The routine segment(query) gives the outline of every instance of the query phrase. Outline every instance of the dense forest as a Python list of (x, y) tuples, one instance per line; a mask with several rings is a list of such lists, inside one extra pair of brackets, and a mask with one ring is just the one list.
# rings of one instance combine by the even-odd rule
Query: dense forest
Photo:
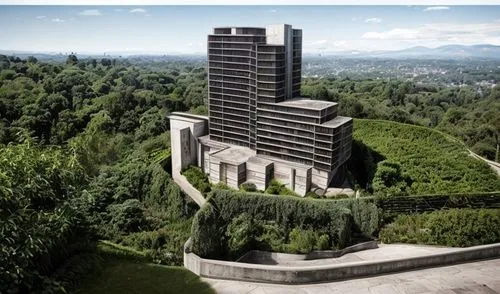
[(470, 86), (454, 87), (441, 87), (401, 80), (394, 81), (374, 80), (366, 80), (358, 81), (347, 78), (339, 79), (332, 78), (328, 79), (307, 78), (303, 80), (302, 94), (317, 99), (322, 99), (339, 102), (340, 114), (357, 118), (381, 119), (413, 124), (435, 128), (460, 139), (473, 151), (485, 157), (498, 161), (500, 137), (500, 87), (476, 89)]
[[(175, 111), (189, 111), (200, 114), (206, 113), (206, 72), (201, 62), (175, 59), (168, 61), (84, 58), (69, 54), (65, 62), (41, 62), (33, 57), (22, 59), (10, 56), (0, 56), (0, 204), (0, 248), (0, 292), (29, 292), (33, 289), (51, 289), (55, 291), (70, 287), (72, 282), (60, 277), (77, 276), (60, 272), (82, 268), (73, 265), (93, 261), (93, 240), (105, 239), (146, 252), (149, 259), (157, 263), (177, 265), (182, 262), (182, 245), (188, 237), (196, 206), (180, 190), (170, 177), (169, 127), (168, 114)], [(479, 92), (469, 87), (442, 88), (401, 81), (330, 79), (306, 78), (303, 82), (303, 94), (314, 99), (323, 99), (340, 102), (340, 114), (361, 118), (385, 119), (433, 127), (459, 138), (478, 153), (492, 159), (498, 156), (500, 120), (500, 87)]]
[(1, 210), (0, 227), (5, 228), (0, 233), (0, 292), (28, 292), (34, 289), (59, 289), (70, 286), (72, 282), (59, 279), (73, 274), (57, 274), (58, 269), (82, 270), (82, 260), (92, 261), (92, 240), (105, 239), (146, 252), (152, 261), (164, 264), (180, 264), (182, 260), (182, 245), (189, 236), (191, 221), (197, 207), (184, 196), (169, 175), (169, 126), (167, 117), (170, 112), (192, 110), (202, 112), (206, 86), (204, 69), (180, 61), (162, 65), (160, 71), (154, 67), (136, 66), (124, 61), (101, 59), (78, 60), (76, 56), (70, 55), (65, 63), (42, 63), (33, 58), (23, 59), (1, 56), (0, 61), (0, 197)]

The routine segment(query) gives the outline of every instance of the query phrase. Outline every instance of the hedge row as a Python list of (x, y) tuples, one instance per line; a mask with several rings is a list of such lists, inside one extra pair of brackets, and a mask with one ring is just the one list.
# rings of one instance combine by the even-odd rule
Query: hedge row
[(420, 195), (408, 196), (386, 197), (376, 197), (376, 204), (382, 212), (381, 217), (386, 222), (400, 214), (419, 213), (444, 209), (459, 208), (473, 208), (477, 209), (484, 208), (492, 208), (490, 209), (500, 208), (500, 192), (482, 192), (478, 193), (463, 193), (444, 195)]
[(295, 228), (300, 228), (306, 230), (313, 230), (319, 234), (326, 234), (335, 248), (342, 248), (350, 244), (352, 232), (371, 234), (378, 229), (378, 212), (373, 199), (367, 201), (346, 199), (341, 201), (332, 201), (293, 197), (289, 196), (274, 196), (263, 194), (216, 190), (210, 193), (206, 203), (198, 212), (193, 220), (192, 231), (192, 251), (203, 257), (214, 258), (223, 258), (228, 254), (225, 232), (229, 223), (236, 217), (244, 213), (248, 213), (256, 220), (276, 223), (279, 227), (288, 232)]
[(381, 230), (380, 235), (381, 240), (385, 243), (393, 243), (397, 242), (410, 243), (433, 245), (456, 246), (460, 247), (471, 246), (500, 242), (500, 209), (468, 209), (455, 209), (426, 212), (421, 214), (403, 215), (398, 216), (394, 222)]

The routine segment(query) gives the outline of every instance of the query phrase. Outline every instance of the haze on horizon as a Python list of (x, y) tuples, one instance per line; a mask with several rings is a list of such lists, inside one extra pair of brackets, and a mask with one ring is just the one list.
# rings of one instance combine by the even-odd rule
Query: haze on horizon
[(59, 53), (76, 52), (80, 54), (126, 53), (135, 54), (179, 54), (206, 53), (206, 36), (217, 26), (263, 26), (276, 23), (288, 23), (303, 30), (303, 53), (316, 53), (342, 51), (398, 50), (416, 46), (435, 47), (451, 44), (469, 45), (482, 44), (500, 45), (500, 6), (0, 6), (0, 26), (4, 28), (0, 33), (0, 50)]

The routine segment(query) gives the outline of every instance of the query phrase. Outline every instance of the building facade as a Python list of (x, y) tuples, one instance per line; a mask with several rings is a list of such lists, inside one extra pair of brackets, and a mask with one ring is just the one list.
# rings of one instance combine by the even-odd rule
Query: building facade
[[(312, 188), (320, 188), (326, 190), (332, 181), (343, 182), (343, 165), (351, 156), (352, 128), (352, 118), (337, 116), (338, 104), (333, 102), (314, 100), (300, 97), (301, 70), (302, 30), (294, 29), (288, 24), (268, 26), (264, 28), (246, 27), (224, 27), (214, 28), (213, 34), (208, 35), (208, 107), (209, 111), (207, 132), (205, 136), (197, 135), (198, 147), (196, 164), (202, 167), (213, 183), (222, 182), (235, 188), (245, 181), (255, 183), (259, 189), (264, 190), (271, 179), (275, 178), (299, 194), (304, 195)], [(175, 124), (179, 120), (188, 114), (178, 114), (171, 117), (171, 122)]]

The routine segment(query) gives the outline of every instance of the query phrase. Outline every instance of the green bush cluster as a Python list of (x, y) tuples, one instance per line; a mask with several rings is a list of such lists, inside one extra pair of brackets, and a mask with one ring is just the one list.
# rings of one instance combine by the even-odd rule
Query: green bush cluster
[(286, 195), (299, 196), (298, 194), (286, 187), (286, 185), (281, 183), (281, 182), (276, 179), (272, 179), (268, 185), (267, 190), (266, 188), (265, 193), (275, 195)]
[(53, 272), (64, 263), (65, 259), (77, 254), (86, 248), (93, 237), (88, 229), (86, 216), (82, 213), (87, 200), (79, 190), (87, 182), (83, 170), (74, 157), (59, 148), (41, 148), (29, 140), (21, 144), (0, 147), (0, 293), (30, 293), (35, 290), (58, 291), (64, 288), (52, 276)]
[(500, 207), (500, 192), (480, 192), (476, 193), (461, 193), (447, 194), (425, 195), (394, 196), (388, 197), (376, 197), (374, 200), (379, 208), (381, 222), (382, 224), (392, 222), (397, 215), (419, 212), (433, 211), (442, 209), (457, 208), (496, 208)]
[[(352, 232), (375, 232), (378, 224), (378, 212), (373, 202), (360, 204), (361, 200), (351, 200), (347, 199), (338, 201), (319, 200), (286, 196), (278, 197), (265, 194), (218, 190), (210, 193), (207, 203), (202, 207), (193, 220), (192, 233), (192, 251), (204, 257), (219, 258), (232, 257), (243, 248), (264, 249), (276, 251), (304, 252), (308, 248), (324, 248), (326, 243), (330, 249), (342, 248), (350, 243)], [(311, 238), (304, 240), (289, 235), (293, 229), (299, 230), (305, 234), (313, 234)], [(305, 243), (314, 245), (304, 247)], [(373, 210), (366, 213), (362, 210)], [(351, 209), (356, 212), (351, 214)], [(285, 244), (293, 244), (291, 247)]]
[(380, 239), (385, 243), (397, 243), (395, 242), (463, 247), (500, 242), (500, 209), (450, 209), (424, 213), (423, 214), (401, 215), (397, 217), (395, 221), (381, 230), (380, 235)]
[(200, 167), (194, 166), (189, 166), (181, 172), (191, 184), (192, 185), (199, 191), (203, 194), (205, 194), (211, 191), (211, 186), (209, 182), (208, 176), (205, 173)]
[(248, 192), (257, 192), (257, 187), (254, 183), (248, 182), (244, 182), (246, 183), (242, 183), (239, 188), (240, 188), (241, 191)]
[(235, 217), (228, 225), (225, 234), (228, 244), (228, 257), (233, 259), (239, 257), (248, 251), (254, 249), (269, 251), (306, 254), (314, 250), (325, 250), (332, 249), (329, 234), (320, 234), (314, 229), (303, 229), (299, 227), (292, 228), (288, 234), (284, 230), (280, 229), (278, 225), (274, 222), (258, 220), (253, 219), (251, 215), (245, 212)]

